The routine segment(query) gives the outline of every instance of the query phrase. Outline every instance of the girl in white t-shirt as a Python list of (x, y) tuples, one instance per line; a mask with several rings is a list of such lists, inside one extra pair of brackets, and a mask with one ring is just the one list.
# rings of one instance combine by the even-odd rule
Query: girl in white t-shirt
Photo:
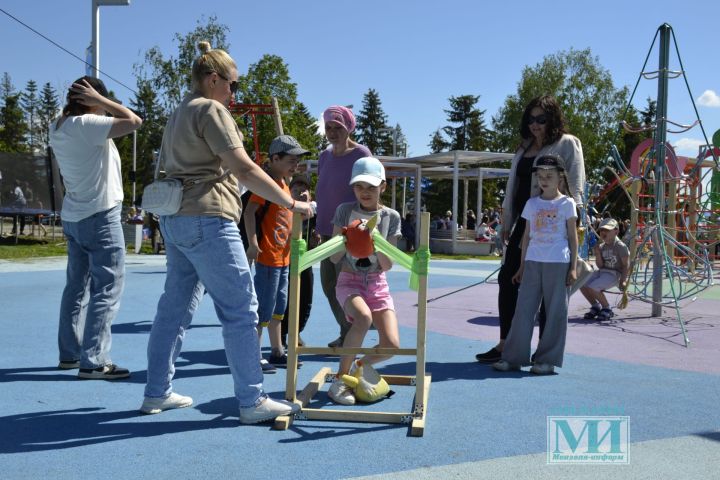
[(563, 159), (555, 154), (538, 157), (532, 170), (536, 174), (541, 190), (541, 195), (528, 199), (521, 216), (527, 220), (521, 246), (522, 253), (520, 266), (512, 281), (520, 284), (517, 305), (511, 328), (502, 353), (502, 359), (492, 366), (498, 371), (518, 370), (522, 366), (530, 365), (530, 346), (536, 313), (539, 309), (541, 301), (545, 302), (547, 321), (543, 335), (537, 347), (531, 372), (537, 374), (552, 374), (555, 366), (562, 367), (567, 326), (568, 288), (576, 279), (575, 271), (577, 259), (576, 205), (573, 199), (561, 192), (561, 188), (567, 191)]

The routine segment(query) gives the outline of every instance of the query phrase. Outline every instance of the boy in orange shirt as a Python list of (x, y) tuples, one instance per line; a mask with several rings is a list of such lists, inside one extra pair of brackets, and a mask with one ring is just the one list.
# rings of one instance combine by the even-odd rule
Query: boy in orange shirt
[[(275, 366), (287, 367), (287, 356), (281, 343), (281, 324), (287, 304), (292, 214), (291, 210), (272, 203), (266, 204), (266, 200), (254, 194), (250, 198), (243, 216), (249, 243), (247, 252), (248, 262), (255, 262), (255, 271), (254, 284), (258, 301), (258, 337), (261, 344), (263, 326), (267, 326), (271, 347), (269, 362), (261, 358), (261, 365), (264, 373), (275, 373)], [(273, 139), (268, 152), (269, 158), (265, 168), (267, 172), (285, 192), (291, 193), (284, 179), (291, 176), (295, 171), (301, 156), (307, 153), (293, 136), (283, 135)], [(260, 220), (261, 235), (256, 234), (257, 213), (262, 213)]]

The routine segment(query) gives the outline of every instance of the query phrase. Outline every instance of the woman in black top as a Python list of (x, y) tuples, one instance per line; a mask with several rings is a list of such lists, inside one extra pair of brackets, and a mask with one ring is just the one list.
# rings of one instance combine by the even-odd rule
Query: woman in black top
[[(475, 355), (478, 361), (484, 363), (493, 363), (500, 360), (505, 340), (510, 330), (518, 295), (519, 285), (512, 282), (512, 278), (520, 266), (521, 254), (521, 241), (525, 227), (525, 220), (520, 216), (529, 197), (539, 195), (539, 188), (531, 170), (537, 157), (549, 154), (559, 155), (565, 162), (569, 190), (577, 205), (583, 206), (582, 193), (585, 182), (584, 162), (581, 143), (577, 138), (566, 133), (565, 121), (558, 103), (552, 96), (544, 95), (531, 100), (524, 110), (520, 127), (522, 141), (513, 159), (503, 204), (502, 235), (506, 246), (498, 279), (499, 286), (498, 307), (500, 326), (500, 342), (489, 351)], [(544, 326), (544, 307), (540, 307), (540, 336)]]

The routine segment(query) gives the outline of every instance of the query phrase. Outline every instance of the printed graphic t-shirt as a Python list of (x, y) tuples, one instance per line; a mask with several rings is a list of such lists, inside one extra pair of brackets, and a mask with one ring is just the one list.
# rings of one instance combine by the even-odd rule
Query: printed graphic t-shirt
[(599, 247), (603, 261), (603, 270), (613, 270), (620, 273), (621, 269), (621, 259), (629, 257), (629, 249), (620, 239), (616, 238), (614, 243), (611, 244), (601, 243)]
[[(280, 206), (274, 203), (271, 203), (261, 221), (261, 228), (262, 234), (258, 240), (258, 245), (261, 251), (257, 261), (264, 266), (279, 267), (289, 266), (290, 260), (290, 242), (293, 214), (289, 209)], [(258, 204), (260, 208), (265, 204), (266, 200), (256, 194), (252, 194), (249, 201)], [(282, 179), (278, 184), (290, 196), (290, 190)]]
[(563, 196), (553, 200), (545, 200), (538, 196), (530, 198), (523, 209), (522, 216), (527, 222), (530, 227), (530, 239), (525, 260), (549, 263), (570, 263), (570, 252), (567, 235), (567, 220), (577, 217), (576, 212), (576, 204), (572, 198)]

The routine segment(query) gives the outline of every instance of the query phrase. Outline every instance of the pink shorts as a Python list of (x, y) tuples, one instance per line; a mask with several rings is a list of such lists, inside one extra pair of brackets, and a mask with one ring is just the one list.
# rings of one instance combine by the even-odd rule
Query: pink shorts
[[(348, 299), (353, 296), (360, 296), (366, 303), (372, 312), (387, 310), (395, 310), (393, 300), (390, 294), (385, 274), (385, 272), (364, 274), (360, 273), (340, 272), (337, 282), (336, 289), (336, 297), (343, 310)], [(349, 322), (353, 323), (353, 318), (346, 316)]]

